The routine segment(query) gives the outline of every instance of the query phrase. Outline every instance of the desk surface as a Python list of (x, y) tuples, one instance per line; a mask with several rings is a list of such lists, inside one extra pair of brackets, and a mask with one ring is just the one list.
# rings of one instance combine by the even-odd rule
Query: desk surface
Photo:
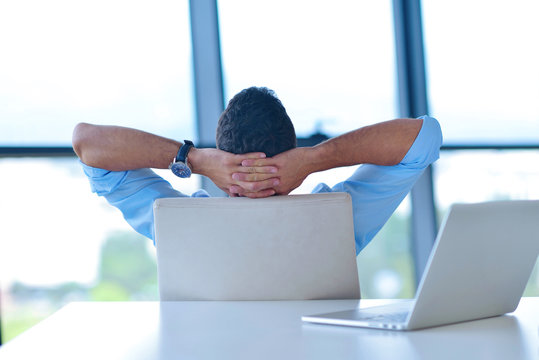
[[(0, 348), (0, 359), (236, 359), (343, 359), (347, 358), (368, 359), (539, 359), (539, 298), (523, 298), (516, 312), (499, 317), (410, 332), (353, 328), (301, 323), (300, 315), (343, 310), (357, 306), (357, 301), (346, 300), (324, 301), (250, 302), (145, 302), (71, 303), (42, 322)], [(382, 304), (384, 300), (360, 300), (360, 307)]]

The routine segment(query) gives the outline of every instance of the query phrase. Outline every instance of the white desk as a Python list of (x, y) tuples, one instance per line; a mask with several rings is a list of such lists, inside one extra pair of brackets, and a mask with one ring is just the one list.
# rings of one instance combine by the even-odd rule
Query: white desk
[[(343, 310), (354, 307), (358, 302), (349, 300), (327, 301), (255, 302), (185, 302), (71, 303), (31, 329), (0, 348), (0, 359), (257, 359), (425, 359), (539, 359), (539, 298), (524, 298), (515, 313), (500, 317), (411, 332), (400, 332), (308, 324), (301, 323), (300, 315)], [(379, 300), (362, 300), (360, 306), (371, 306), (384, 302)]]

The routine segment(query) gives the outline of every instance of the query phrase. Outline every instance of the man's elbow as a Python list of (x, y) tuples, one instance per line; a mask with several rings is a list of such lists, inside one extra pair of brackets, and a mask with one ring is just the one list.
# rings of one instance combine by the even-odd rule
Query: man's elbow
[(74, 151), (79, 158), (82, 162), (86, 163), (85, 159), (86, 155), (85, 150), (88, 136), (87, 135), (92, 126), (91, 124), (84, 123), (80, 123), (75, 126), (73, 131), (72, 138), (72, 146)]

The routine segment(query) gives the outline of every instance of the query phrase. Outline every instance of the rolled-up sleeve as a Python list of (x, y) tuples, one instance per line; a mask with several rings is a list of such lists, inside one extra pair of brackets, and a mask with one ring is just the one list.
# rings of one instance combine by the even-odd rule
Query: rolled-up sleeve
[(438, 159), (442, 140), (441, 128), (437, 120), (429, 116), (422, 116), (423, 121), (421, 129), (414, 142), (400, 163), (393, 166), (385, 166), (366, 164), (359, 166), (350, 178), (337, 184), (332, 189), (324, 184), (318, 185), (312, 192), (347, 192), (351, 195), (353, 210), (356, 247), (356, 253), (360, 252), (372, 239), (379, 231), (387, 221), (411, 189), (417, 180), (428, 166)]
[(185, 197), (188, 196), (172, 188), (169, 182), (165, 180), (150, 169), (143, 169), (115, 172), (92, 167), (81, 162), (85, 174), (89, 179), (92, 192), (104, 197), (111, 205), (119, 209), (130, 226), (139, 233), (153, 240), (154, 240), (154, 228), (153, 205), (154, 201), (159, 198), (172, 197)]
[(424, 169), (434, 162), (439, 158), (439, 153), (443, 140), (441, 128), (439, 122), (434, 118), (427, 115), (420, 117), (423, 121), (422, 127), (413, 144), (401, 162), (397, 166), (409, 168), (415, 168)]

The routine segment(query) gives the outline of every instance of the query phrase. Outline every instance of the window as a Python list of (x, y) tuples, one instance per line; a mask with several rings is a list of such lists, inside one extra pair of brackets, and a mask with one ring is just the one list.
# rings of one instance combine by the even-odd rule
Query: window
[(219, 2), (220, 30), (225, 90), (227, 101), (236, 93), (249, 86), (265, 86), (274, 90), (286, 108), (300, 137), (308, 136), (317, 130), (333, 136), (368, 124), (396, 117), (396, 84), (394, 45), (391, 6), (390, 1), (357, 1), (353, 0), (332, 2), (318, 1), (288, 1), (282, 0), (267, 2), (240, 0)]
[(84, 122), (130, 126), (174, 138), (194, 138), (194, 129), (190, 67), (191, 51), (187, 1), (154, 1), (150, 4), (118, 0), (83, 3), (66, 0), (38, 1), (25, 0), (13, 2), (5, 2), (0, 13), (0, 46), (4, 55), (0, 57), (0, 118), (2, 122), (0, 134), (0, 145), (19, 146), (70, 146), (72, 130), (77, 122)]
[(535, 45), (539, 27), (536, 16), (539, 11), (539, 2), (530, 0), (519, 0), (510, 2), (481, 0), (472, 2), (463, 0), (447, 2), (424, 0), (423, 4), (426, 63), (428, 68), (429, 101), (432, 115), (438, 117), (443, 125), (445, 144), (466, 143), (537, 143), (539, 131), (539, 108), (536, 103), (539, 96), (539, 48)]
[[(0, 146), (51, 146), (70, 147), (72, 130), (77, 122), (130, 126), (177, 139), (195, 139), (191, 68), (191, 52), (188, 2), (164, 0), (142, 3), (119, 0), (84, 3), (65, 0), (39, 1), (4, 2), (0, 14), (0, 101)], [(0, 242), (0, 273), (3, 341), (7, 341), (71, 300), (134, 300), (157, 299), (155, 252), (150, 240), (136, 234), (125, 222), (120, 213), (90, 191), (89, 185), (76, 158), (0, 158), (0, 172), (2, 176), (0, 215), (4, 225)], [(166, 172), (161, 172), (182, 191), (190, 193), (200, 186), (196, 177), (180, 183)]]

